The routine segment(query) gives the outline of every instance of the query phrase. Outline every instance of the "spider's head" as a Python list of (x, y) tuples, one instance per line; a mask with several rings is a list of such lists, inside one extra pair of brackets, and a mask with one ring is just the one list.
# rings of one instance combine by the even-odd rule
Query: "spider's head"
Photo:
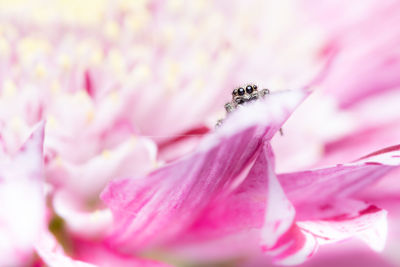
[(245, 87), (240, 87), (233, 90), (232, 95), (233, 100), (238, 104), (243, 104), (251, 100), (257, 99), (258, 97), (257, 85), (251, 85), (249, 84)]

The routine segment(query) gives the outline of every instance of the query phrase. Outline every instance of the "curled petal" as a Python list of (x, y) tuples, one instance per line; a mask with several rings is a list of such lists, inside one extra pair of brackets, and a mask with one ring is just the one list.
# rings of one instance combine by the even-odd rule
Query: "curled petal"
[[(200, 217), (177, 242), (182, 243), (184, 247), (181, 253), (193, 256), (193, 249), (187, 248), (188, 244), (196, 247), (202, 251), (202, 259), (207, 258), (235, 256), (246, 256), (253, 255), (260, 245), (264, 253), (273, 257), (276, 263), (288, 265), (301, 263), (308, 259), (317, 249), (318, 243), (314, 235), (298, 227), (295, 222), (295, 210), (286, 197), (273, 170), (273, 164), (274, 160), (270, 145), (266, 143), (244, 181), (232, 194), (218, 198), (210, 204)], [(217, 250), (219, 246), (224, 246), (224, 251)], [(255, 233), (259, 236), (254, 237)]]
[(304, 93), (299, 91), (278, 93), (267, 97), (264, 101), (260, 101), (244, 107), (241, 111), (236, 112), (229, 117), (221, 128), (214, 133), (207, 136), (199, 146), (196, 152), (181, 160), (161, 168), (140, 180), (127, 179), (111, 182), (102, 194), (102, 198), (114, 213), (115, 230), (108, 241), (133, 249), (149, 245), (160, 244), (172, 238), (183, 231), (198, 218), (210, 202), (218, 196), (226, 195), (234, 190), (246, 176), (258, 154), (262, 145), (263, 139), (270, 139), (277, 131), (293, 109), (304, 97)]
[(298, 227), (296, 224), (293, 224), (287, 232), (281, 236), (273, 248), (262, 247), (264, 251), (273, 256), (276, 263), (284, 265), (292, 265), (299, 264), (305, 261), (312, 256), (318, 247), (318, 243), (314, 235), (311, 234)]
[(275, 247), (282, 235), (286, 233), (291, 227), (293, 224), (295, 215), (295, 211), (292, 205), (287, 198), (280, 185), (271, 167), (265, 164), (262, 164), (267, 167), (265, 172), (268, 172), (270, 179), (268, 179), (267, 205), (264, 224), (262, 234), (262, 240), (263, 248), (266, 249)]
[(73, 259), (66, 255), (62, 247), (52, 235), (48, 232), (44, 232), (41, 236), (40, 241), (39, 239), (35, 246), (35, 249), (39, 256), (42, 262), (46, 263), (46, 266), (53, 267), (70, 267), (74, 266), (79, 267), (95, 267), (97, 266), (88, 263)]
[[(288, 264), (303, 261), (312, 254), (317, 245), (315, 238), (310, 233), (305, 233), (295, 225), (295, 210), (286, 197), (273, 170), (274, 158), (269, 144), (265, 143), (262, 150), (245, 179), (231, 194), (217, 198), (209, 204), (199, 218), (175, 243), (179, 243), (184, 248), (180, 251), (183, 255), (188, 254), (193, 256), (194, 247), (201, 251), (201, 260), (219, 257), (249, 256), (259, 251), (259, 244), (266, 254), (273, 256), (274, 260), (283, 264)], [(217, 250), (219, 246), (224, 246), (224, 251)]]
[(353, 237), (356, 237), (366, 242), (372, 249), (380, 251), (384, 248), (387, 232), (387, 226), (386, 211), (380, 209), (373, 205), (368, 205), (362, 202), (348, 199), (389, 172), (397, 168), (400, 163), (400, 146), (393, 146), (370, 154), (355, 162), (327, 168), (279, 175), (279, 179), (288, 197), (296, 209), (296, 223), (302, 231), (314, 235), (319, 244), (336, 242)]
[(279, 180), (292, 203), (297, 207), (302, 203), (325, 201), (330, 199), (347, 197), (356, 193), (381, 178), (389, 172), (397, 168), (400, 164), (400, 146), (394, 146), (370, 154), (353, 163), (341, 164), (333, 167), (282, 174), (278, 176)]
[(75, 198), (69, 193), (64, 190), (56, 192), (53, 198), (53, 204), (55, 212), (64, 220), (69, 231), (81, 237), (91, 238), (95, 237), (104, 236), (112, 224), (112, 215), (109, 209), (101, 209), (90, 211), (84, 208), (82, 203)]
[[(373, 205), (368, 205), (360, 201), (348, 200), (337, 200), (333, 203), (330, 203), (322, 206), (312, 207), (303, 207), (298, 213), (300, 217), (306, 217), (312, 210), (313, 218), (307, 220), (299, 219), (298, 224), (303, 230), (313, 234), (318, 240), (320, 244), (336, 242), (347, 239), (351, 237), (356, 237), (362, 240), (373, 249), (377, 251), (382, 251), (384, 247), (387, 235), (387, 212), (378, 208)], [(329, 217), (322, 217), (328, 214), (332, 215)]]
[[(311, 255), (320, 244), (336, 242), (353, 237), (356, 237), (366, 242), (372, 249), (380, 251), (384, 247), (387, 231), (386, 211), (359, 201), (345, 199), (384, 176), (390, 171), (395, 169), (400, 163), (399, 155), (400, 151), (400, 146), (393, 146), (370, 154), (355, 162), (329, 168), (279, 175), (279, 179), (288, 197), (296, 209), (296, 225), (279, 239), (274, 248), (269, 248), (270, 252), (277, 251), (276, 259), (283, 264), (299, 263)], [(297, 249), (300, 253), (291, 253)], [(309, 252), (306, 258), (304, 252)]]
[(182, 243), (201, 240), (214, 239), (236, 234), (242, 231), (247, 231), (250, 229), (261, 229), (264, 224), (263, 242), (266, 246), (271, 247), (276, 243), (278, 238), (290, 228), (293, 222), (295, 213), (293, 208), (286, 198), (273, 171), (273, 155), (270, 146), (266, 143), (263, 150), (259, 155), (242, 183), (231, 193), (227, 195), (217, 196), (204, 210), (196, 221), (184, 234), (177, 242)]
[(287, 198), (275, 174), (271, 165), (267, 164), (266, 159), (273, 158), (272, 153), (270, 149), (265, 149), (263, 157), (259, 157), (256, 163), (263, 167), (263, 173), (265, 177), (269, 177), (266, 188), (267, 188), (266, 196), (267, 204), (265, 208), (265, 218), (261, 233), (261, 244), (262, 250), (268, 254), (273, 256), (275, 262), (286, 265), (298, 264), (303, 262), (313, 255), (317, 248), (318, 244), (314, 236), (304, 231), (297, 226), (295, 222), (295, 210), (291, 203)]
[(105, 150), (100, 154), (88, 161), (82, 164), (76, 164), (58, 157), (49, 163), (46, 170), (47, 174), (52, 180), (52, 182), (68, 189), (79, 197), (86, 199), (90, 199), (97, 196), (108, 182), (113, 179), (120, 178), (124, 178), (129, 175), (136, 177), (144, 175), (151, 170), (155, 166), (156, 158), (156, 148), (153, 142), (144, 138), (136, 138), (132, 137), (115, 148), (111, 150)]

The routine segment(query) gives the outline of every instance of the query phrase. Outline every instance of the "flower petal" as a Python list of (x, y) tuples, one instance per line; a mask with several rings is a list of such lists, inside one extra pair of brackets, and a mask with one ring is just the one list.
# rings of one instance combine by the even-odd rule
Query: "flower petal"
[(112, 215), (109, 209), (100, 209), (92, 211), (87, 210), (79, 199), (73, 197), (73, 194), (64, 190), (60, 190), (55, 193), (53, 197), (53, 204), (55, 212), (65, 221), (67, 227), (70, 232), (83, 238), (97, 238), (106, 235), (112, 224)]
[(118, 178), (124, 178), (129, 175), (136, 177), (144, 175), (155, 167), (156, 159), (156, 148), (153, 142), (144, 138), (136, 138), (133, 137), (123, 142), (114, 149), (104, 151), (87, 162), (80, 164), (73, 163), (58, 157), (51, 161), (47, 165), (46, 172), (52, 183), (56, 184), (68, 189), (79, 197), (89, 200), (96, 198), (103, 188), (110, 180)]
[(50, 233), (46, 231), (41, 236), (40, 240), (36, 243), (35, 248), (40, 258), (47, 266), (52, 267), (95, 267), (97, 266), (77, 260), (75, 260), (66, 255), (63, 249), (54, 237)]
[(285, 92), (274, 94), (261, 101), (248, 105), (241, 110), (232, 114), (226, 121), (223, 126), (214, 133), (207, 136), (199, 146), (196, 152), (181, 160), (159, 169), (143, 179), (139, 180), (128, 179), (111, 182), (102, 194), (102, 198), (114, 213), (115, 229), (108, 241), (133, 249), (142, 248), (146, 245), (156, 245), (171, 239), (191, 224), (214, 198), (228, 193), (233, 190), (244, 178), (260, 150), (263, 138), (270, 139), (293, 110), (305, 96), (304, 92), (297, 91), (295, 92)]
[(270, 179), (268, 179), (268, 188), (267, 201), (268, 205), (266, 208), (265, 219), (262, 234), (262, 245), (265, 250), (275, 247), (282, 235), (286, 233), (292, 227), (294, 220), (295, 215), (295, 211), (291, 203), (287, 199), (285, 194), (282, 189), (280, 184), (275, 175), (272, 168), (261, 161), (261, 164), (266, 168), (265, 172), (269, 174)]
[[(387, 90), (397, 90), (400, 80), (397, 74), (400, 68), (399, 59), (399, 28), (392, 29), (391, 25), (395, 25), (400, 18), (400, 4), (396, 1), (388, 1), (384, 3), (380, 1), (354, 1), (345, 6), (336, 1), (312, 1), (308, 3), (304, 2), (304, 7), (309, 7), (310, 15), (317, 21), (323, 32), (328, 32), (329, 38), (326, 47), (334, 47), (338, 52), (330, 73), (322, 85), (327, 93), (336, 97), (342, 108), (349, 108), (361, 100), (381, 93)], [(341, 19), (332, 21), (330, 17), (338, 12), (342, 14)], [(369, 36), (374, 36), (373, 41)]]
[(329, 168), (284, 174), (278, 176), (285, 191), (295, 207), (297, 224), (303, 232), (312, 233), (317, 239), (319, 244), (330, 242), (335, 242), (353, 237), (357, 237), (365, 242), (375, 250), (382, 250), (386, 240), (387, 230), (386, 212), (372, 205), (367, 205), (363, 202), (347, 199), (382, 177), (390, 171), (396, 169), (400, 163), (400, 146), (393, 146), (370, 154), (353, 163), (339, 165)]
[(323, 152), (324, 156), (319, 161), (317, 166), (326, 166), (338, 162), (346, 162), (362, 156), (369, 152), (398, 143), (398, 137), (400, 133), (400, 106), (396, 104), (400, 102), (400, 90), (387, 91), (378, 95), (359, 102), (346, 111), (347, 116), (351, 119), (351, 123), (352, 127), (347, 127), (348, 131), (343, 135), (336, 136), (325, 141)]
[(290, 199), (296, 208), (303, 203), (316, 202), (324, 201), (337, 198), (343, 198), (351, 195), (357, 192), (381, 178), (389, 172), (397, 168), (400, 164), (400, 146), (393, 146), (373, 153), (353, 163), (343, 164), (332, 167), (314, 170), (296, 172), (284, 174), (280, 174), (278, 177), (281, 184)]
[(265, 247), (262, 247), (264, 251), (273, 256), (276, 263), (284, 265), (290, 265), (299, 264), (305, 261), (312, 256), (318, 247), (318, 243), (315, 237), (311, 234), (305, 231), (299, 227), (294, 223), (291, 228), (283, 235), (280, 238), (273, 248), (266, 249)]
[[(246, 257), (258, 253), (261, 239), (261, 248), (267, 254), (273, 256), (274, 260), (282, 264), (286, 264), (303, 262), (312, 255), (318, 245), (313, 235), (304, 231), (295, 225), (295, 211), (282, 189), (273, 170), (274, 158), (269, 144), (265, 142), (263, 149), (243, 182), (230, 195), (218, 197), (210, 203), (198, 219), (174, 244), (182, 247), (178, 252), (184, 257), (198, 257), (195, 251), (200, 251), (200, 260), (208, 259), (234, 257)], [(224, 251), (218, 250), (220, 246), (224, 246)]]
[[(351, 200), (336, 200), (324, 205), (309, 206), (303, 207), (298, 211), (299, 219), (297, 223), (302, 229), (314, 235), (320, 244), (330, 243), (339, 241), (353, 237), (357, 237), (362, 240), (373, 249), (379, 251), (383, 250), (387, 235), (387, 212), (378, 208), (373, 205), (369, 205), (359, 201)], [(312, 214), (312, 218), (308, 217)]]
[[(209, 203), (199, 217), (177, 241), (186, 245), (186, 242), (213, 239), (233, 234), (251, 229), (261, 229), (267, 216), (267, 225), (270, 226), (278, 224), (282, 228), (287, 228), (282, 230), (276, 229), (267, 234), (268, 238), (273, 240), (269, 242), (273, 245), (277, 238), (290, 227), (294, 219), (294, 211), (289, 202), (283, 209), (276, 213), (281, 207), (279, 202), (285, 199), (283, 191), (279, 187), (279, 183), (273, 171), (273, 155), (268, 143), (266, 143), (262, 153), (260, 153), (244, 180), (232, 193), (219, 196)], [(288, 221), (288, 226), (281, 222)], [(275, 206), (279, 207), (276, 210)], [(282, 218), (284, 216), (289, 218)]]
[(44, 227), (45, 217), (45, 208), (44, 195), (42, 181), (43, 177), (42, 162), (43, 141), (44, 127), (42, 122), (37, 128), (15, 156), (11, 158), (3, 158), (1, 163), (0, 184), (0, 265), (5, 266), (15, 266), (27, 261), (31, 255), (33, 248), (33, 243), (38, 239), (40, 232)]
[(107, 267), (112, 267), (116, 266), (121, 267), (172, 267), (171, 265), (153, 260), (141, 258), (137, 258), (136, 256), (121, 254), (111, 248), (105, 244), (91, 241), (77, 240), (75, 246), (75, 253), (79, 259), (92, 264), (96, 264), (96, 266)]

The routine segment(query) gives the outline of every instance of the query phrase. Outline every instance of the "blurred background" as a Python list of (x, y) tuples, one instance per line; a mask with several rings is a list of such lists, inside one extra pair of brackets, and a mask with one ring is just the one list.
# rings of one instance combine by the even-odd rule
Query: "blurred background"
[[(278, 1), (144, 0), (60, 0), (10, 1), (0, 0), (0, 127), (4, 150), (14, 154), (37, 122), (46, 119), (45, 157), (47, 182), (55, 188), (66, 188), (81, 201), (79, 205), (90, 211), (103, 206), (97, 197), (109, 180), (131, 173), (144, 174), (193, 150), (202, 136), (212, 130), (217, 120), (225, 116), (224, 104), (231, 100), (231, 90), (251, 82), (274, 91), (291, 89), (296, 90), (315, 84), (314, 93), (283, 127), (284, 135), (273, 139), (278, 173), (351, 161), (373, 151), (397, 143), (400, 130), (399, 90), (400, 76), (400, 5), (394, 1), (305, 1), (282, 0)], [(389, 266), (400, 266), (400, 259), (396, 252), (399, 247), (398, 241), (392, 240), (382, 255), (367, 253), (368, 248), (358, 244), (347, 243), (340, 247), (324, 248), (306, 266)], [(88, 172), (70, 171), (84, 169), (95, 159), (102, 163), (118, 153), (125, 155), (114, 162), (113, 169), (101, 179), (83, 176)], [(145, 139), (146, 145), (139, 152), (120, 147)], [(147, 159), (140, 170), (125, 167), (138, 158)], [(60, 172), (60, 162), (69, 167)], [(398, 232), (398, 227), (393, 225), (392, 232)]]
[[(170, 135), (204, 122), (204, 118), (219, 112), (222, 117), (223, 104), (228, 101), (233, 87), (255, 81), (262, 86), (268, 86), (276, 90), (300, 87), (316, 73), (323, 47), (322, 39), (323, 31), (310, 22), (310, 18), (289, 1), (278, 3), (271, 1), (237, 1), (233, 4), (225, 1), (216, 2), (204, 0), (190, 2), (177, 0), (167, 1), (112, 1), (92, 0), (81, 1), (1, 1), (1, 59), (2, 91), (11, 96), (13, 92), (28, 91), (36, 98), (41, 98), (34, 90), (45, 91), (46, 99), (60, 92), (79, 98), (79, 110), (87, 109), (87, 113), (81, 115), (89, 120), (94, 120), (90, 107), (107, 97), (117, 100), (126, 96), (130, 103), (130, 119), (141, 134), (151, 135)], [(44, 112), (52, 126), (59, 119), (57, 114), (51, 114), (46, 105)], [(33, 110), (27, 123), (34, 124), (37, 111)], [(78, 113), (77, 106), (68, 106), (70, 113)], [(169, 127), (172, 120), (175, 127)]]

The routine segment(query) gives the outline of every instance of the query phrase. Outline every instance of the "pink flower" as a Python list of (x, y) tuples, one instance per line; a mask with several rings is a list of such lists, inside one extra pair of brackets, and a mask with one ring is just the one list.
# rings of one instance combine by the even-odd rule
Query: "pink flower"
[[(354, 240), (360, 240), (376, 251), (382, 251), (389, 231), (388, 249), (384, 250), (382, 260), (399, 245), (395, 241), (398, 218), (398, 139), (399, 127), (398, 30), (399, 6), (396, 1), (355, 1), (344, 4), (340, 1), (198, 1), (194, 2), (146, 0), (136, 1), (71, 1), (67, 4), (45, 0), (41, 2), (0, 4), (0, 119), (1, 141), (0, 204), (0, 265), (99, 266), (165, 266), (148, 258), (157, 259), (176, 265), (197, 262), (232, 261), (236, 264), (263, 266), (273, 261), (280, 264), (298, 264), (311, 258), (309, 264), (325, 265), (331, 255), (347, 255), (344, 248), (372, 258), (372, 253)], [(229, 99), (232, 88), (244, 82), (254, 82), (262, 86), (267, 84), (274, 94), (231, 114), (220, 129), (213, 130), (216, 121), (224, 116), (223, 105)], [(43, 121), (31, 137), (26, 141), (33, 128)], [(317, 252), (318, 248), (328, 243), (336, 243)], [(284, 135), (275, 134), (282, 126)]]
[[(286, 118), (288, 113), (301, 98), (295, 92), (278, 95), (272, 95), (268, 102), (256, 105), (239, 111), (231, 117), (221, 129), (204, 141), (196, 152), (186, 158), (164, 167), (142, 179), (129, 179), (112, 182), (102, 196), (114, 213), (115, 228), (109, 237), (108, 242), (124, 251), (136, 251), (145, 248), (168, 246), (184, 246), (184, 251), (191, 245), (197, 245), (207, 242), (223, 242), (236, 237), (242, 246), (234, 244), (220, 253), (233, 253), (244, 256), (251, 252), (255, 253), (259, 245), (282, 264), (300, 263), (312, 255), (320, 244), (335, 242), (355, 236), (366, 242), (374, 249), (382, 251), (386, 236), (386, 212), (376, 207), (356, 200), (351, 200), (351, 196), (398, 166), (398, 147), (371, 155), (355, 163), (318, 170), (275, 175), (273, 166), (274, 158), (267, 143)], [(249, 236), (238, 238), (237, 235), (252, 231), (258, 233), (249, 240)], [(216, 257), (215, 252), (210, 252), (211, 258)], [(203, 252), (200, 256), (204, 258), (207, 253)]]

